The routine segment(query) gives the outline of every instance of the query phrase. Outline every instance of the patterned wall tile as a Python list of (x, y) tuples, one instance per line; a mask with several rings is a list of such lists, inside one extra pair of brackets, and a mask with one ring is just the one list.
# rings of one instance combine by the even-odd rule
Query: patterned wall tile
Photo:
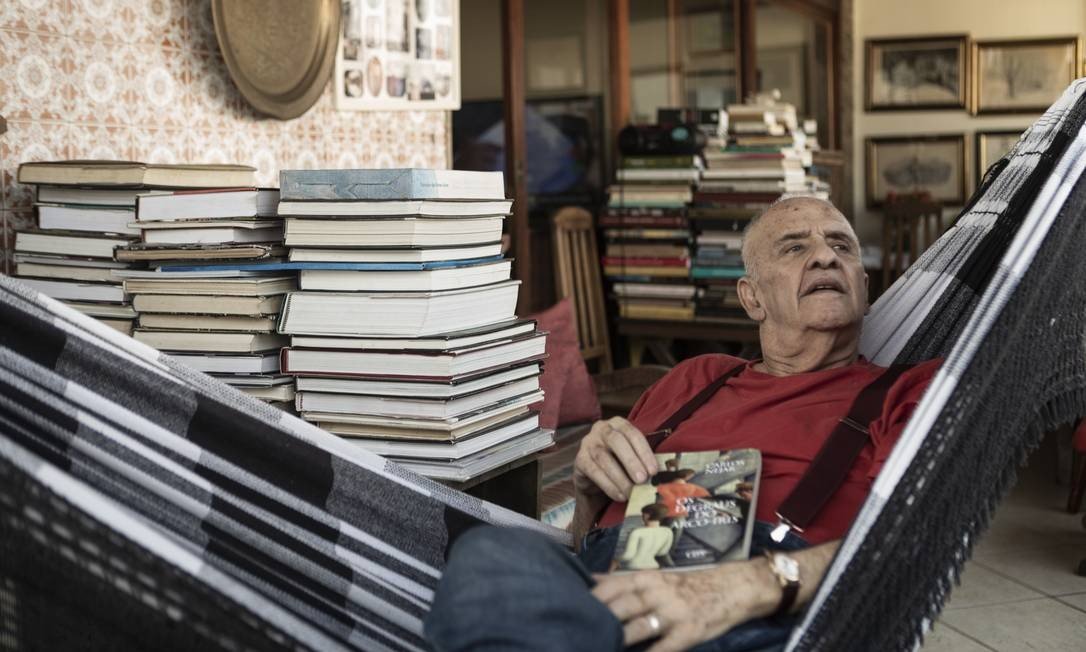
[(65, 125), (35, 122), (8, 121), (8, 130), (0, 139), (1, 159), (5, 166), (2, 172), (6, 209), (28, 209), (32, 201), (32, 188), (15, 182), (18, 165), (23, 162), (55, 160), (69, 158), (68, 135)]
[(218, 52), (187, 51), (185, 55), (189, 77), (187, 83), (189, 114), (188, 124), (193, 127), (204, 129), (227, 129), (246, 124), (250, 119), (242, 120), (242, 106), (244, 101), (229, 75), (227, 68)]
[(219, 47), (215, 36), (211, 4), (211, 0), (187, 0), (184, 4), (183, 10), (185, 17), (185, 26), (184, 41), (186, 49), (211, 52), (218, 51)]
[(174, 0), (123, 0), (125, 14), (129, 24), (127, 40), (139, 45), (179, 49), (183, 47), (186, 39), (187, 22), (187, 8), (190, 2)]
[(71, 78), (72, 96), (71, 121), (81, 123), (120, 125), (131, 124), (132, 104), (137, 99), (131, 88), (131, 61), (136, 55), (132, 45), (102, 41), (86, 42), (71, 40), (71, 57), (67, 64)]
[(133, 25), (132, 11), (123, 0), (69, 0), (71, 7), (70, 25), (66, 33), (76, 39), (86, 42), (122, 43), (131, 41), (131, 33)]
[(65, 37), (10, 31), (0, 31), (3, 53), (0, 57), (0, 78), (4, 79), (5, 93), (1, 96), (4, 115), (8, 120), (61, 121), (70, 118), (70, 78), (65, 65), (67, 50)]
[(0, 210), (0, 273), (11, 275), (13, 271), (10, 259), (14, 245), (13, 240), (9, 235), (8, 218), (10, 211), (4, 210)]
[(68, 124), (66, 138), (68, 145), (68, 157), (75, 159), (140, 160), (134, 154), (132, 142), (132, 128), (126, 126), (110, 125)]
[(182, 128), (188, 124), (188, 108), (190, 94), (187, 87), (188, 74), (186, 58), (173, 51), (158, 47), (138, 46), (133, 49), (133, 57), (126, 68), (126, 77), (129, 83), (128, 114), (127, 124), (138, 126), (153, 125), (168, 128)]
[(0, 29), (9, 29), (36, 32), (59, 35), (66, 34), (70, 23), (70, 0), (4, 0), (0, 5)]
[(130, 128), (130, 150), (133, 160), (157, 164), (178, 164), (186, 161), (187, 152), (185, 146), (184, 130), (180, 129), (170, 129), (154, 126), (138, 126)]

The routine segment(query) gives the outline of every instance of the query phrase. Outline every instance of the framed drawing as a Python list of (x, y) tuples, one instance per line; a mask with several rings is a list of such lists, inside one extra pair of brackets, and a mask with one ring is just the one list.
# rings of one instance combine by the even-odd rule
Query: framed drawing
[(342, 27), (333, 76), (335, 105), (340, 110), (453, 110), (460, 108), (459, 47), (459, 0), (343, 0)]
[(1077, 37), (1056, 38), (1028, 40), (981, 41), (973, 43), (972, 58), (974, 71), (972, 108), (974, 114), (1012, 113), (1043, 113), (1076, 77), (1079, 57), (1079, 42)]
[(687, 1), (683, 5), (686, 52), (691, 55), (718, 54), (735, 50), (735, 25), (733, 12), (724, 8), (717, 2), (708, 3)]
[(975, 133), (975, 152), (974, 163), (976, 184), (979, 186), (981, 180), (986, 171), (1015, 145), (1020, 138), (1025, 128), (1021, 130), (1007, 130), (979, 131)]
[(866, 203), (869, 208), (881, 207), (888, 195), (928, 193), (932, 199), (940, 201), (945, 205), (962, 205), (965, 199), (965, 150), (963, 133), (946, 135), (871, 137), (866, 140)]
[(966, 109), (968, 94), (968, 34), (926, 37), (869, 39), (865, 43), (865, 111), (904, 110)]

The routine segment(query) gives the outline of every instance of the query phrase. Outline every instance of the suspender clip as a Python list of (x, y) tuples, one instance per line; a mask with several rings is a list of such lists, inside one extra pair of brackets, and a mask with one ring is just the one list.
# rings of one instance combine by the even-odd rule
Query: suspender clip
[(779, 543), (783, 541), (789, 531), (794, 530), (797, 532), (802, 533), (803, 529), (796, 526), (786, 518), (777, 513), (778, 521), (778, 525), (771, 531), (770, 537), (773, 541)]
[(840, 423), (848, 426), (866, 435), (870, 435), (869, 429), (848, 416), (847, 416), (840, 419)]

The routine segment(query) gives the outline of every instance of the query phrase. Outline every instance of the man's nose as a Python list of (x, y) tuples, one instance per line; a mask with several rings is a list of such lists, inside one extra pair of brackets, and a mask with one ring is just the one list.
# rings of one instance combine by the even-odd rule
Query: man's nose
[(819, 242), (814, 245), (809, 260), (809, 266), (824, 268), (837, 267), (840, 263), (837, 252), (828, 242)]

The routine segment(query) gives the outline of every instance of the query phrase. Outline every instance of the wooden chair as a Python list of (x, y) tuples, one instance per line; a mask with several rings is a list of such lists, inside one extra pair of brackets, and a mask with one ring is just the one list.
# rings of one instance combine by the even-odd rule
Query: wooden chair
[(592, 215), (585, 209), (577, 207), (561, 208), (552, 218), (555, 280), (558, 301), (569, 296), (573, 304), (581, 353), (591, 370), (594, 362), (596, 372), (593, 377), (604, 417), (625, 416), (641, 394), (668, 371), (668, 367), (657, 365), (646, 365), (615, 370), (611, 351), (597, 247)]
[(909, 196), (886, 201), (884, 209), (882, 237), (882, 288), (886, 290), (943, 232), (944, 228), (941, 203), (923, 197)]

